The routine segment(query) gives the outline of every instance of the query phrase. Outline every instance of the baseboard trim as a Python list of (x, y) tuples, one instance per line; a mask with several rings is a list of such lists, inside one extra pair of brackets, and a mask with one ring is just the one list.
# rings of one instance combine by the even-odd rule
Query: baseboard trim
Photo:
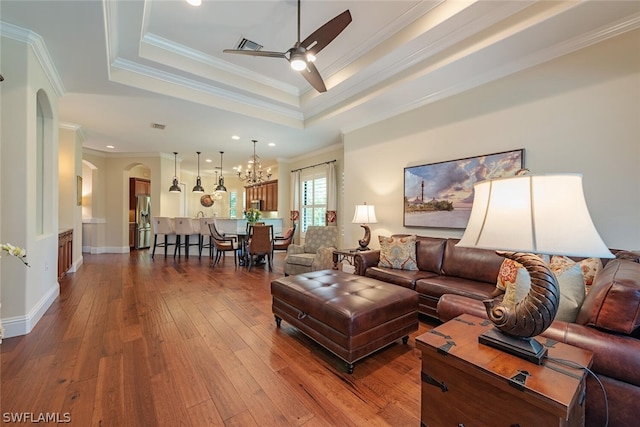
[(82, 246), (82, 252), (85, 253), (95, 254), (112, 253), (130, 253), (130, 247), (102, 247)]
[(60, 292), (59, 284), (57, 281), (26, 316), (18, 316), (0, 319), (4, 331), (2, 338), (9, 338), (28, 334), (35, 326), (58, 296)]
[(71, 268), (67, 271), (70, 273), (74, 273), (81, 267), (83, 263), (83, 259), (82, 255), (72, 263)]

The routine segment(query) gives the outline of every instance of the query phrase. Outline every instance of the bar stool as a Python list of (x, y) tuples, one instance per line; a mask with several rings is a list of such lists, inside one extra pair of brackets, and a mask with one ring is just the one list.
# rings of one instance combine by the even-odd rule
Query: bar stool
[[(200, 234), (199, 260), (201, 257), (203, 249), (209, 249), (209, 258), (212, 259), (213, 255), (214, 246), (212, 242), (211, 235), (209, 228), (209, 224), (214, 224), (214, 218), (207, 218), (203, 217), (199, 218)], [(206, 239), (208, 243), (204, 243)]]
[[(185, 249), (185, 257), (189, 258), (189, 246), (200, 246), (200, 239), (199, 222), (187, 217), (176, 217), (174, 220), (175, 225), (176, 245), (174, 252), (174, 259), (177, 253), (180, 257), (180, 250), (183, 246)], [(192, 243), (189, 242), (190, 236), (193, 236), (197, 239)]]
[[(152, 254), (152, 259), (154, 258), (156, 247), (160, 247), (164, 248), (165, 259), (167, 256), (167, 248), (172, 245), (176, 246), (176, 240), (172, 243), (169, 242), (169, 236), (176, 236), (174, 228), (174, 222), (172, 218), (164, 217), (153, 217), (154, 239)], [(158, 243), (158, 235), (164, 235), (164, 243)]]

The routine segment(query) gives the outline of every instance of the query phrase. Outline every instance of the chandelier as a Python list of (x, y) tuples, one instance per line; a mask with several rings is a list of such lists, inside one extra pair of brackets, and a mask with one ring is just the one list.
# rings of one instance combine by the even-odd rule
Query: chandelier
[(252, 140), (254, 145), (253, 150), (253, 155), (249, 157), (247, 168), (243, 174), (241, 165), (236, 168), (237, 171), (238, 179), (242, 181), (246, 181), (249, 186), (262, 184), (268, 182), (272, 176), (270, 167), (263, 171), (259, 156), (256, 153), (256, 146), (257, 140)]

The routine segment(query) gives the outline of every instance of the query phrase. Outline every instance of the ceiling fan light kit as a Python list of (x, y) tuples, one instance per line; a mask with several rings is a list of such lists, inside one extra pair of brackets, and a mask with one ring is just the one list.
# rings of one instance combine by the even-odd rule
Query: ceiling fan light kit
[(326, 92), (326, 87), (322, 78), (319, 72), (313, 63), (316, 59), (317, 54), (332, 41), (351, 23), (352, 18), (348, 9), (332, 19), (319, 28), (301, 42), (300, 39), (300, 0), (298, 0), (297, 36), (297, 40), (294, 46), (285, 52), (279, 52), (258, 50), (232, 49), (224, 49), (223, 52), (228, 53), (256, 56), (283, 58), (289, 61), (291, 68), (302, 73), (301, 74), (311, 86), (319, 92)]

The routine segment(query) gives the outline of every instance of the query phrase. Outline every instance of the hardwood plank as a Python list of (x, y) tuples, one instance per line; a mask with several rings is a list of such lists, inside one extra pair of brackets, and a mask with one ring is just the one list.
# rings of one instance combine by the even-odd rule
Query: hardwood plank
[(313, 416), (311, 411), (295, 393), (279, 379), (277, 375), (250, 349), (244, 349), (235, 352), (247, 371), (251, 374), (262, 390), (269, 395), (271, 399), (278, 407), (290, 424), (297, 424), (301, 421), (304, 422)]
[(124, 395), (123, 358), (121, 354), (101, 358), (99, 362), (98, 375), (96, 386), (96, 390), (92, 425), (124, 425), (126, 418), (125, 414)]
[(127, 425), (136, 426), (152, 426), (158, 424), (155, 408), (156, 404), (153, 398), (153, 394), (151, 380), (151, 374), (147, 360), (148, 356), (147, 351), (147, 347), (142, 338), (134, 341), (126, 342), (123, 346), (124, 399), (126, 419)]
[(92, 423), (96, 389), (97, 385), (97, 378), (93, 378), (88, 380), (76, 382), (72, 382), (68, 385), (67, 392), (61, 411), (62, 414), (70, 414), (71, 421), (69, 425), (80, 426), (88, 426)]
[(189, 419), (193, 427), (217, 427), (224, 426), (224, 422), (219, 414), (215, 405), (211, 399), (187, 409), (189, 415)]
[(157, 422), (156, 426), (166, 426), (170, 427), (181, 426), (191, 426), (185, 404), (184, 404), (171, 375), (167, 371), (154, 376), (151, 380), (153, 397), (155, 404), (155, 409)]

